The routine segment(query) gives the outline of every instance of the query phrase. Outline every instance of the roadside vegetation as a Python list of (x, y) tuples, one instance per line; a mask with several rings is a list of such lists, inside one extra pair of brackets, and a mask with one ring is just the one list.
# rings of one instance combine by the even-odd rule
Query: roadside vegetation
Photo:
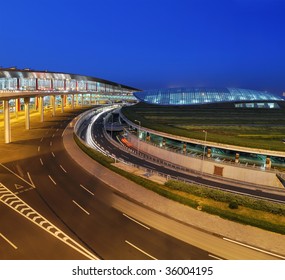
[(74, 138), (79, 147), (92, 158), (104, 166), (132, 181), (163, 196), (191, 207), (208, 213), (216, 215), (229, 220), (257, 227), (267, 230), (283, 234), (285, 234), (285, 205), (279, 203), (271, 202), (241, 195), (233, 194), (225, 191), (217, 190), (210, 188), (181, 182), (172, 180), (168, 181), (164, 185), (154, 182), (149, 179), (127, 172), (113, 165), (114, 161), (111, 159), (92, 149), (87, 146), (74, 134)]
[(186, 106), (160, 106), (141, 103), (131, 106), (123, 107), (122, 111), (125, 116), (132, 121), (139, 120), (142, 126), (167, 133), (185, 137), (203, 140), (204, 136), (203, 130), (207, 130), (208, 134), (208, 141), (240, 146), (272, 150), (285, 151), (285, 145), (282, 140), (285, 136), (285, 128), (284, 124), (285, 114), (285, 109), (259, 109), (253, 108), (249, 109), (243, 108), (228, 109), (202, 108)]

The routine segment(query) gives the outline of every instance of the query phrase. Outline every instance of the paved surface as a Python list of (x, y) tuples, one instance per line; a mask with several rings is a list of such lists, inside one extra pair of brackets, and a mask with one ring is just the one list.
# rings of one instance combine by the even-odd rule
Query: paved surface
[[(201, 229), (251, 245), (280, 254), (285, 255), (285, 235), (276, 234), (248, 226), (245, 226), (224, 220), (218, 217), (206, 214), (169, 200), (145, 189), (129, 181), (98, 164), (81, 151), (74, 142), (72, 136), (73, 128), (68, 128), (64, 135), (64, 143), (66, 148), (75, 161), (96, 177), (100, 178), (114, 189), (144, 205), (148, 208), (161, 213), (174, 219)], [(19, 161), (25, 158), (30, 154), (29, 150), (34, 151), (34, 147), (31, 142), (39, 140), (54, 120), (50, 112), (45, 112), (45, 123), (39, 123), (39, 114), (36, 113), (31, 116), (31, 130), (27, 131), (24, 127), (24, 119), (22, 114), (18, 119), (12, 120), (12, 144), (4, 144), (4, 139), (3, 122), (0, 122), (0, 156), (0, 162), (7, 163), (14, 161)], [(25, 147), (25, 153), (23, 153), (23, 147)], [(3, 117), (4, 116), (0, 116), (0, 121)], [(137, 170), (131, 170), (133, 173)]]
[(73, 139), (73, 127), (69, 127), (65, 130), (64, 137), (64, 145), (70, 156), (81, 166), (87, 171), (97, 177), (117, 191), (155, 211), (159, 212), (174, 219), (209, 232), (235, 240), (258, 248), (285, 255), (285, 235), (270, 232), (253, 227), (243, 225), (222, 219), (222, 218), (199, 211), (162, 197), (136, 184), (100, 165), (85, 154), (76, 144)]

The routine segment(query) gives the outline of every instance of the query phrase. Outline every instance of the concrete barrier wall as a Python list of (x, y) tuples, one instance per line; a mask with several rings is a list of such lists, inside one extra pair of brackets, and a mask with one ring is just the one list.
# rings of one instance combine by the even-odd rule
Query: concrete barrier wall
[(167, 150), (153, 145), (143, 141), (138, 142), (138, 138), (135, 135), (129, 134), (128, 139), (132, 144), (135, 147), (141, 151), (166, 161), (171, 162), (176, 165), (182, 166), (196, 171), (201, 172), (208, 174), (220, 176), (226, 178), (253, 184), (274, 187), (280, 188), (284, 188), (274, 172), (250, 168), (243, 167), (236, 165), (223, 164), (223, 163), (210, 160), (205, 156), (204, 160), (201, 158), (197, 158), (188, 156)]

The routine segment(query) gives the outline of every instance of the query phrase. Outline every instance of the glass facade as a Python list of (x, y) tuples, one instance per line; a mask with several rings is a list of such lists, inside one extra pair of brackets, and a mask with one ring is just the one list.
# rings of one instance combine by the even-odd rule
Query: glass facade
[(72, 74), (52, 72), (45, 71), (41, 72), (40, 71), (12, 69), (4, 68), (0, 68), (0, 91), (38, 91), (36, 90), (45, 91), (69, 91), (92, 92), (116, 94), (132, 95), (133, 91), (137, 89), (126, 86), (109, 81), (87, 76)]
[[(273, 94), (268, 92), (259, 91), (246, 89), (232, 88), (167, 88), (169, 89), (148, 90), (150, 91), (136, 92), (134, 93), (135, 97), (144, 102), (152, 104), (165, 105), (199, 105), (213, 103), (239, 102), (254, 101), (259, 101), (259, 102), (255, 104), (260, 104), (260, 101), (280, 101), (284, 101), (284, 99)], [(269, 109), (273, 106), (268, 106)]]

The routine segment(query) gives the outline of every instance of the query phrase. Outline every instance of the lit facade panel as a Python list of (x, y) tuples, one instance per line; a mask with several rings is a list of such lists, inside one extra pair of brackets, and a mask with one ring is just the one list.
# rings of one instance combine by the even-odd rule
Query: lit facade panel
[(110, 81), (98, 78), (93, 77), (74, 74), (63, 73), (44, 71), (36, 71), (28, 69), (19, 70), (21, 69), (11, 68), (0, 68), (0, 90), (5, 91), (13, 90), (26, 91), (35, 91), (39, 90), (44, 91), (44, 90), (49, 91), (78, 91), (85, 92), (83, 91), (106, 92), (122, 92), (131, 93), (137, 89), (127, 86)]
[(198, 105), (214, 103), (242, 102), (251, 101), (284, 101), (284, 99), (273, 94), (268, 92), (244, 89), (234, 88), (171, 88), (167, 89), (162, 89), (139, 92), (134, 93), (135, 97), (144, 102), (152, 104), (165, 105)]

